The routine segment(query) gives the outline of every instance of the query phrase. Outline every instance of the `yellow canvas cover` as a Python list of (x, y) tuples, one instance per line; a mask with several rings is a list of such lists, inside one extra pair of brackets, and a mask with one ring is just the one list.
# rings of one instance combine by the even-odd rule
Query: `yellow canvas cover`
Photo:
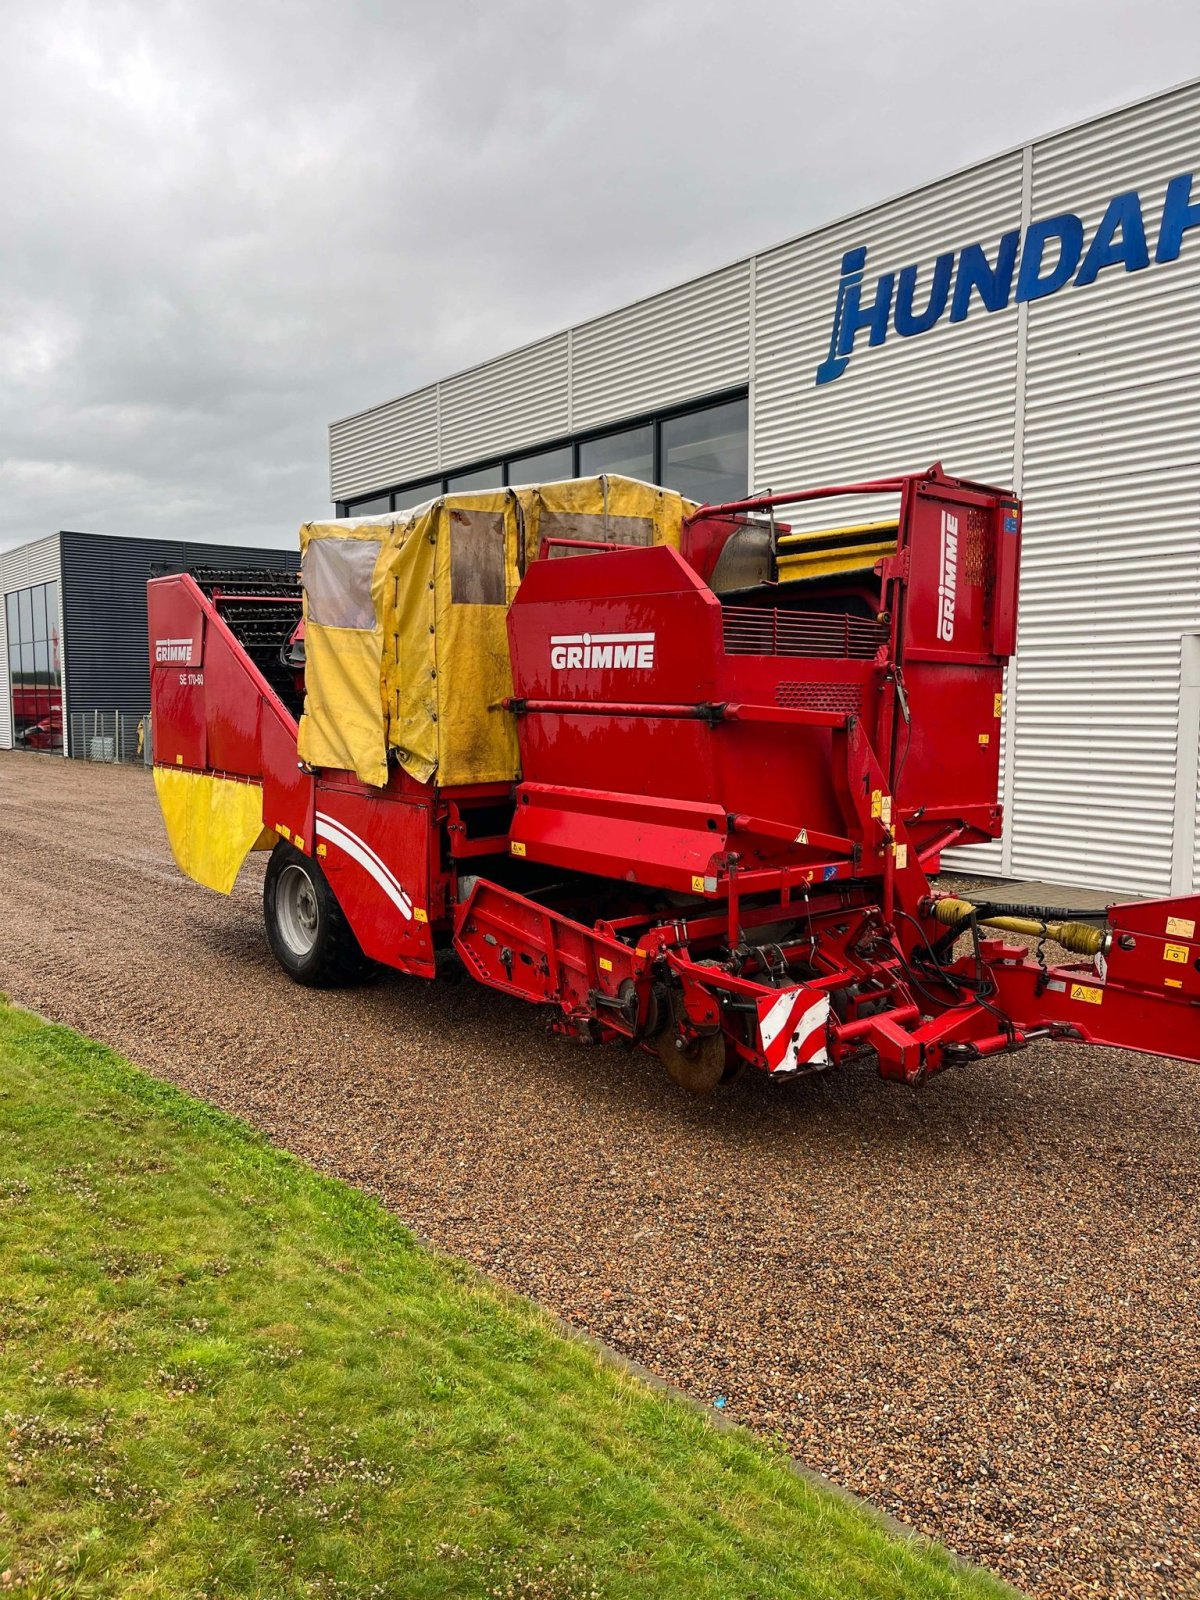
[(519, 503), (510, 490), (447, 495), (396, 521), (382, 571), (384, 695), (387, 707), (387, 739), (401, 766), (420, 783), (436, 778), (440, 786), (514, 780), (518, 770), (515, 721), (501, 704), (513, 692), (506, 626), (507, 608), (520, 580), (521, 517)]
[(682, 521), (694, 507), (679, 495), (635, 480), (603, 476), (560, 483), (446, 495), (410, 511), (369, 518), (306, 524), (300, 533), (306, 624), (306, 702), (300, 725), (299, 755), (312, 766), (353, 769), (364, 782), (381, 787), (386, 783), (388, 751), (414, 780), (447, 786), (514, 781), (520, 774), (515, 722), (502, 704), (513, 692), (505, 617), (528, 561), (536, 559), (545, 538), (614, 544), (679, 544)]
[(277, 836), (262, 824), (262, 790), (258, 785), (186, 770), (154, 766), (155, 785), (172, 852), (179, 868), (195, 881), (217, 892), (229, 894), (247, 854), (253, 849), (273, 847)]
[(354, 771), (365, 782), (382, 788), (387, 782), (387, 749), (382, 684), (382, 595), (379, 572), (392, 530), (392, 517), (305, 523), (300, 530), (301, 560), (305, 625), (305, 704), (298, 731), (298, 754), (310, 766)]
[(610, 544), (668, 544), (678, 549), (683, 521), (697, 506), (676, 493), (638, 480), (612, 475), (599, 476), (516, 489), (525, 522), (524, 553), (527, 562), (538, 558), (543, 539), (567, 539)]

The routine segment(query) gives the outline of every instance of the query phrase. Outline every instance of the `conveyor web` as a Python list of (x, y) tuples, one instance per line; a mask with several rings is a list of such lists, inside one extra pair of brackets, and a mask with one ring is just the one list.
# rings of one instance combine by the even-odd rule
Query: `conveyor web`
[(804, 581), (872, 570), (880, 559), (895, 553), (897, 547), (898, 523), (892, 520), (848, 525), (835, 528), (787, 532), (779, 536), (777, 546), (778, 579), (780, 583)]

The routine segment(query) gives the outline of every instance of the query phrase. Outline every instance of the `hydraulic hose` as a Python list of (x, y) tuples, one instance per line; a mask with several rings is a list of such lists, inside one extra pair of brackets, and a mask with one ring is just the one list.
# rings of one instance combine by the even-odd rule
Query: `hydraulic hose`
[(1050, 921), (1033, 917), (999, 914), (987, 914), (988, 907), (978, 908), (970, 902), (952, 897), (936, 900), (931, 907), (932, 915), (941, 923), (952, 926), (969, 921), (980, 910), (986, 913), (977, 917), (978, 925), (1037, 938), (1044, 937), (1072, 952), (1087, 956), (1095, 956), (1103, 951), (1106, 935), (1105, 929), (1074, 921)]

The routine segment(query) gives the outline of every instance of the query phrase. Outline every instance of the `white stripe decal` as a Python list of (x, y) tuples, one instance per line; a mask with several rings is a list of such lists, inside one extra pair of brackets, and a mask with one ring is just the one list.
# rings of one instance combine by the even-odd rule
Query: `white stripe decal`
[(412, 901), (391, 872), (366, 843), (342, 824), (324, 814), (317, 812), (315, 830), (318, 838), (325, 838), (358, 863), (376, 882), (404, 917), (410, 920), (412, 916)]
[(398, 892), (408, 898), (404, 889), (389, 867), (375, 851), (359, 836), (349, 829), (347, 825), (326, 813), (316, 812), (319, 821), (323, 822), (336, 838), (350, 841), (372, 861), (377, 869), (392, 885)]

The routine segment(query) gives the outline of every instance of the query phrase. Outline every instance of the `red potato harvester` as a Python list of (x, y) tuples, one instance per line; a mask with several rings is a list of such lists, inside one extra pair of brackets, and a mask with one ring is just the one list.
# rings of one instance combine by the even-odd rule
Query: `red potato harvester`
[[(287, 972), (310, 985), (343, 981), (374, 961), (431, 980), (455, 957), (479, 982), (548, 1007), (556, 1028), (592, 1044), (620, 1040), (658, 1054), (677, 1083), (703, 1093), (745, 1066), (790, 1079), (872, 1052), (884, 1077), (912, 1084), (947, 1067), (1058, 1037), (1200, 1060), (1200, 896), (1113, 906), (1101, 914), (964, 902), (930, 886), (944, 849), (999, 836), (998, 782), (1004, 665), (1015, 649), (1021, 512), (1011, 493), (947, 476), (937, 466), (922, 474), (699, 507), (620, 478), (444, 498), (396, 518), (306, 525), (302, 584), (254, 573), (199, 573), (152, 580), (148, 594), (156, 779), (175, 854), (185, 871), (227, 893), (249, 848), (271, 849), (264, 894), (269, 943)], [(778, 523), (781, 507), (884, 495), (895, 508), (890, 519), (809, 531)], [(1047, 939), (1072, 953), (1066, 966), (1045, 963)]]

